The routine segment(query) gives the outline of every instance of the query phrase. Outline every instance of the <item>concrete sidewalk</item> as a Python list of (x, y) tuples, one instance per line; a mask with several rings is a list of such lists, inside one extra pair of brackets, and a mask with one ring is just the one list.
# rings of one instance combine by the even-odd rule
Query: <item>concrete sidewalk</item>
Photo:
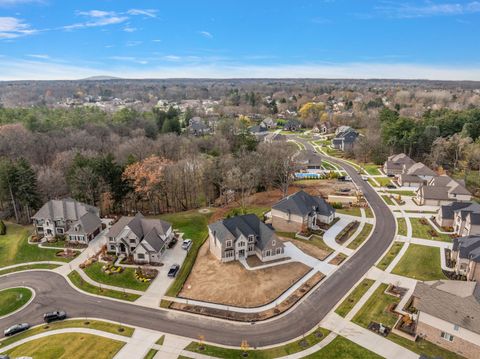
[(127, 344), (115, 355), (114, 359), (122, 359), (143, 358), (147, 354), (150, 349), (160, 337), (158, 332), (145, 329), (141, 328), (137, 328), (134, 332), (132, 337), (128, 339)]
[(343, 218), (339, 216), (340, 220), (334, 224), (331, 228), (326, 231), (323, 236), (323, 239), (326, 245), (338, 252), (340, 252), (348, 256), (353, 255), (354, 251), (343, 246), (337, 243), (335, 239), (338, 234), (352, 221), (348, 218), (343, 217)]

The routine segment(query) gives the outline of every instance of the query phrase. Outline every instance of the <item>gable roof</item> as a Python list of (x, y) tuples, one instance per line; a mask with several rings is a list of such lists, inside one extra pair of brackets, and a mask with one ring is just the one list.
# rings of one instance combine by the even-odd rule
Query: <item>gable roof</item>
[(417, 162), (411, 166), (407, 169), (406, 173), (411, 175), (426, 176), (431, 176), (433, 177), (438, 175), (432, 170), (424, 164), (420, 162)]
[(76, 221), (80, 218), (87, 213), (93, 213), (98, 216), (99, 214), (99, 209), (84, 203), (76, 201), (70, 198), (67, 198), (59, 200), (51, 200), (44, 204), (37, 212), (32, 218), (42, 220), (48, 219), (53, 220), (62, 219), (70, 221)]
[(422, 185), (417, 191), (420, 192), (421, 197), (425, 199), (440, 200), (446, 200), (450, 199), (448, 191), (448, 187), (442, 186), (442, 187)]
[(468, 202), (453, 202), (450, 204), (446, 205), (442, 205), (439, 210), (439, 212), (441, 215), (443, 219), (453, 219), (456, 212), (460, 212), (460, 210), (470, 211), (469, 210), (470, 207), (473, 211), (480, 211), (480, 205), (476, 203)]
[(303, 217), (313, 212), (315, 212), (321, 215), (329, 216), (335, 213), (333, 207), (322, 198), (318, 196), (312, 196), (302, 190), (286, 197), (272, 206), (272, 209), (278, 210), (283, 212), (288, 213), (299, 215)]
[(431, 315), (476, 333), (480, 333), (480, 286), (475, 282), (452, 281), (448, 280), (442, 280), (430, 282), (417, 282), (413, 295), (416, 299), (416, 307), (420, 312), (424, 312)]
[(95, 213), (88, 212), (78, 219), (77, 221), (73, 222), (70, 228), (67, 232), (67, 234), (89, 234), (93, 233), (97, 229), (102, 227), (102, 223), (99, 217)]
[(395, 169), (400, 170), (404, 168), (408, 168), (414, 164), (415, 164), (415, 161), (410, 158), (410, 157), (403, 153), (402, 153), (394, 155), (390, 156), (389, 156), (385, 164), (386, 169)]
[(273, 230), (265, 224), (254, 214), (249, 214), (245, 215), (237, 216), (221, 220), (209, 225), (209, 229), (220, 242), (225, 243), (226, 240), (231, 240), (236, 241), (241, 236), (248, 238), (249, 235), (254, 235), (256, 238), (255, 246), (262, 250), (270, 246), (273, 240), (278, 240), (278, 238)]
[(300, 150), (295, 156), (295, 162), (306, 165), (321, 166), (322, 164), (322, 158), (315, 152), (311, 150)]
[(469, 236), (457, 238), (454, 238), (453, 242), (452, 251), (458, 251), (460, 258), (465, 259), (470, 259), (480, 263), (480, 236)]

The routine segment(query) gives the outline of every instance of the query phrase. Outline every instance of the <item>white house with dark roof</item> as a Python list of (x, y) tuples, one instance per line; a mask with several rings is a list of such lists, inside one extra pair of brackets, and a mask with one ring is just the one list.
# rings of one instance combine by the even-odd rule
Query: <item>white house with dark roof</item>
[(344, 151), (352, 150), (355, 142), (360, 134), (352, 128), (348, 126), (341, 126), (335, 131), (335, 136), (332, 140), (332, 147), (339, 150)]
[(335, 218), (335, 209), (321, 197), (317, 196), (313, 196), (303, 191), (299, 191), (284, 198), (272, 206), (271, 214), (272, 220), (272, 225), (277, 231), (288, 232), (300, 232), (309, 229), (318, 229), (318, 225), (322, 223), (329, 224), (333, 222)]
[(427, 184), (423, 184), (416, 190), (416, 202), (420, 205), (444, 205), (455, 201), (464, 202), (471, 200), (471, 194), (462, 183), (453, 179), (446, 175), (443, 175), (432, 178)]
[(452, 248), (451, 257), (455, 264), (455, 272), (458, 274), (463, 275), (470, 281), (480, 281), (480, 236), (471, 235), (471, 236), (462, 237), (454, 239)]
[(433, 178), (437, 176), (437, 173), (432, 170), (424, 164), (419, 162), (412, 165), (408, 164), (404, 164), (403, 169), (401, 174), (397, 175), (397, 179), (400, 186), (413, 187), (418, 187), (428, 182)]
[(416, 334), (422, 338), (450, 351), (469, 359), (478, 359), (480, 351), (480, 285), (476, 282), (472, 282), (445, 280), (426, 282), (417, 281), (412, 297), (412, 306), (418, 311), (415, 315)]
[(118, 256), (133, 257), (134, 261), (138, 263), (158, 264), (167, 246), (174, 236), (172, 225), (169, 223), (159, 219), (147, 219), (140, 213), (133, 217), (122, 216), (110, 229), (106, 236), (108, 240), (107, 247), (108, 251), (114, 253)]
[(466, 217), (469, 212), (476, 212), (480, 213), (480, 205), (476, 203), (472, 202), (452, 202), (452, 203), (441, 206), (438, 211), (435, 217), (435, 220), (439, 226), (446, 228), (452, 227), (457, 235), (461, 236), (462, 231), (464, 227)]
[(70, 198), (58, 200), (51, 200), (44, 204), (36, 214), (32, 217), (35, 233), (48, 239), (59, 235), (64, 236), (70, 241), (88, 244), (95, 236), (99, 234), (102, 228), (102, 223), (99, 214), (99, 209), (90, 205), (76, 201)]
[(228, 262), (245, 258), (255, 255), (262, 261), (266, 262), (285, 257), (284, 248), (284, 244), (278, 238), (273, 230), (265, 224), (254, 214), (249, 214), (220, 220), (208, 226), (209, 234), (209, 250), (217, 259), (223, 262)]
[(395, 155), (389, 156), (387, 160), (384, 164), (383, 169), (384, 173), (389, 176), (399, 175), (405, 170), (406, 170), (410, 167), (415, 164), (415, 161), (405, 154), (401, 153)]

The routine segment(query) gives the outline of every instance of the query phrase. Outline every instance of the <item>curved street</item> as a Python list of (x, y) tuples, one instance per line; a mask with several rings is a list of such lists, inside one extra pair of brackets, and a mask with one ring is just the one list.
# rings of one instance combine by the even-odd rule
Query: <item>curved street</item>
[[(119, 322), (125, 325), (132, 325), (197, 339), (200, 335), (204, 335), (206, 341), (227, 345), (238, 346), (244, 338), (253, 347), (270, 345), (284, 342), (300, 336), (318, 324), (336, 304), (386, 251), (394, 239), (396, 228), (395, 220), (390, 210), (379, 196), (357, 173), (354, 167), (339, 160), (329, 158), (329, 160), (342, 166), (364, 194), (376, 216), (376, 225), (371, 237), (365, 244), (306, 298), (284, 315), (268, 321), (251, 324), (229, 322), (201, 316), (196, 316), (180, 312), (161, 310), (154, 310), (127, 303), (92, 296), (81, 293), (71, 287), (63, 277), (58, 274), (46, 271), (18, 272), (0, 278), (0, 289), (21, 285), (33, 288), (36, 292), (35, 298), (26, 308), (12, 316), (0, 320), (0, 329), (19, 322), (41, 323), (43, 313), (53, 309), (65, 309), (71, 317), (100, 318)], [(313, 150), (313, 146), (303, 139), (295, 139)]]

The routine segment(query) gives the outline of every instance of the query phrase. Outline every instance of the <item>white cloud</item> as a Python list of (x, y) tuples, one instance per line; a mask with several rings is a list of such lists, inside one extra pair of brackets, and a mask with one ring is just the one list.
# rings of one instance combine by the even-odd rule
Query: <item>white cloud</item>
[(27, 56), (32, 58), (41, 59), (50, 59), (50, 56), (46, 54), (28, 54)]
[(427, 0), (424, 5), (405, 3), (388, 2), (382, 5), (375, 7), (375, 10), (381, 14), (391, 17), (400, 18), (414, 18), (438, 16), (456, 16), (480, 12), (480, 1), (474, 1), (463, 3), (435, 3)]
[(198, 33), (207, 38), (213, 38), (213, 36), (210, 32), (206, 31), (201, 31)]
[(127, 26), (123, 28), (123, 31), (126, 32), (131, 33), (137, 31), (137, 28), (128, 26)]
[(88, 11), (79, 11), (78, 14), (81, 15), (96, 18), (116, 16), (116, 13), (112, 11), (92, 10)]
[(78, 15), (83, 16), (88, 18), (87, 21), (65, 26), (63, 28), (66, 30), (71, 30), (84, 28), (105, 26), (123, 23), (128, 20), (128, 17), (117, 13), (112, 11), (92, 10), (86, 11), (78, 12)]
[(7, 7), (25, 4), (32, 3), (44, 3), (44, 1), (42, 0), (0, 0), (0, 7)]
[(131, 62), (144, 65), (148, 64), (148, 61), (143, 59), (139, 59), (135, 57), (127, 56), (112, 56), (108, 58), (116, 61), (127, 62)]
[(135, 16), (142, 15), (148, 17), (155, 18), (156, 16), (157, 10), (151, 9), (131, 9), (127, 11), (127, 14)]
[(125, 45), (128, 47), (132, 47), (140, 45), (144, 42), (142, 41), (127, 41)]
[(13, 17), (0, 17), (0, 39), (11, 39), (19, 37), (33, 34), (37, 32), (37, 30), (31, 29), (30, 25), (24, 22), (20, 19)]

